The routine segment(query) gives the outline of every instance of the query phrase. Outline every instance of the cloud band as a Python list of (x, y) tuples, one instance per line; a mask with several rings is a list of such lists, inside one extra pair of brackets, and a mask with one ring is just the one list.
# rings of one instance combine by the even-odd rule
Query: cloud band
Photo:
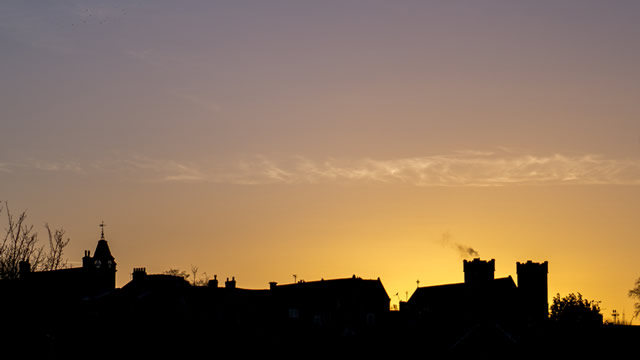
[(0, 173), (12, 173), (20, 169), (34, 169), (42, 171), (65, 171), (83, 174), (94, 172), (112, 173), (141, 180), (164, 182), (205, 182), (252, 185), (269, 184), (311, 184), (353, 182), (364, 182), (386, 184), (405, 184), (417, 186), (464, 186), (481, 187), (488, 186), (577, 184), (586, 185), (640, 185), (640, 159), (613, 159), (591, 154), (573, 156), (558, 154), (544, 156), (515, 154), (508, 152), (495, 153), (489, 152), (465, 151), (451, 154), (392, 159), (376, 159), (368, 158), (352, 160), (339, 159), (315, 160), (299, 156), (276, 159), (265, 156), (257, 156), (225, 166), (208, 166), (200, 163), (153, 159), (137, 156), (119, 160), (101, 161), (88, 165), (83, 165), (77, 162), (56, 162), (32, 161), (20, 163), (14, 162), (0, 162)]

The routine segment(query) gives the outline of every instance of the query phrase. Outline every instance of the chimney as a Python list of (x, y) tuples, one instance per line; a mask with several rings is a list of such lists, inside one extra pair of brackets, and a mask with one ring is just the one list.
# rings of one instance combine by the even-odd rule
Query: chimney
[(232, 279), (230, 282), (228, 278), (227, 279), (225, 282), (225, 288), (230, 289), (234, 289), (236, 288), (236, 284), (235, 277), (232, 277)]
[(471, 261), (464, 260), (463, 265), (465, 284), (475, 286), (484, 284), (490, 282), (494, 279), (495, 267), (495, 262), (494, 258), (489, 261), (484, 261), (477, 258), (475, 258)]
[(208, 281), (208, 287), (218, 288), (218, 284), (217, 275), (214, 275), (214, 279)]
[(133, 271), (132, 277), (133, 281), (140, 281), (145, 278), (147, 274), (146, 272), (146, 268), (142, 267), (140, 268), (134, 268)]
[(84, 252), (83, 263), (83, 268), (92, 268), (93, 262), (93, 260), (90, 255), (90, 251), (89, 250), (85, 250)]
[(270, 288), (270, 290), (275, 290), (277, 287), (277, 282), (269, 282)]
[(30, 265), (29, 261), (20, 261), (19, 264), (19, 278), (23, 278), (27, 276), (31, 272)]

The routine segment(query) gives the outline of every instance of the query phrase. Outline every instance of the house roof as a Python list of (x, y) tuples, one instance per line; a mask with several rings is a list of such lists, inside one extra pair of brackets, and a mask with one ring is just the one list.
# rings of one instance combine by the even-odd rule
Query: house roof
[(408, 301), (409, 304), (414, 304), (426, 302), (448, 303), (454, 300), (458, 301), (481, 293), (493, 296), (502, 296), (511, 293), (517, 289), (517, 288), (511, 276), (494, 279), (478, 286), (472, 286), (466, 283), (460, 283), (421, 287), (416, 290)]
[(272, 290), (282, 295), (289, 294), (296, 294), (299, 296), (315, 296), (318, 294), (349, 294), (356, 292), (362, 296), (382, 298), (389, 302), (390, 299), (379, 278), (375, 280), (358, 278), (354, 276), (350, 278), (333, 279), (305, 282), (307, 281), (300, 281), (296, 283), (278, 285)]
[(131, 281), (121, 288), (126, 291), (136, 289), (155, 290), (160, 290), (181, 289), (189, 287), (191, 285), (183, 278), (184, 277), (164, 274), (150, 274)]

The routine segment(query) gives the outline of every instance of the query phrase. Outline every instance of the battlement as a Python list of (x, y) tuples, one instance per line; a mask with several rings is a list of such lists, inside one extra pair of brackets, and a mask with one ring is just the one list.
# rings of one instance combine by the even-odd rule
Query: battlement
[(525, 263), (516, 262), (517, 274), (526, 273), (541, 273), (548, 274), (548, 262), (546, 261), (542, 263), (536, 263), (529, 260)]
[(492, 259), (489, 261), (480, 260), (479, 258), (475, 258), (471, 261), (463, 260), (463, 266), (465, 283), (467, 284), (474, 285), (490, 281), (494, 279), (495, 267), (495, 259)]

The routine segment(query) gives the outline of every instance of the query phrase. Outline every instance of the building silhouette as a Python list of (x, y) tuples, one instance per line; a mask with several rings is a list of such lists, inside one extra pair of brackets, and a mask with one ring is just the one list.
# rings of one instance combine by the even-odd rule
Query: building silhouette
[(164, 274), (147, 274), (145, 268), (135, 268), (130, 282), (113, 293), (110, 297), (114, 307), (125, 309), (125, 319), (137, 319), (136, 329), (151, 324), (149, 331), (153, 332), (158, 322), (180, 324), (187, 322), (213, 337), (228, 343), (247, 338), (266, 340), (273, 344), (285, 344), (295, 339), (298, 344), (314, 339), (325, 339), (345, 337), (358, 338), (369, 335), (384, 326), (389, 310), (389, 298), (380, 279), (370, 280), (353, 276), (349, 278), (306, 281), (279, 285), (272, 281), (267, 289), (245, 289), (237, 286), (236, 278), (226, 280), (223, 287), (219, 285), (217, 277), (209, 281), (208, 286), (192, 286), (183, 277)]
[(85, 250), (82, 260), (82, 267), (72, 268), (65, 268), (47, 271), (32, 272), (30, 263), (26, 261), (21, 261), (18, 285), (31, 291), (54, 292), (64, 296), (81, 296), (95, 295), (116, 289), (116, 263), (102, 230), (93, 257), (89, 250)]
[(54, 358), (59, 357), (84, 358), (93, 351), (90, 346), (106, 347), (104, 340), (110, 339), (115, 330), (116, 323), (104, 317), (112, 310), (100, 306), (102, 297), (107, 297), (116, 291), (116, 263), (102, 230), (93, 256), (89, 251), (85, 251), (81, 267), (59, 269), (48, 271), (32, 271), (29, 261), (22, 261), (19, 265), (19, 274), (17, 279), (0, 280), (0, 309), (3, 309), (0, 331), (0, 355), (4, 355), (8, 358), (22, 357), (31, 358)]
[(494, 354), (503, 352), (538, 353), (563, 346), (567, 349), (586, 348), (600, 339), (633, 342), (639, 333), (616, 329), (606, 332), (568, 330), (548, 322), (548, 262), (516, 262), (517, 285), (511, 276), (495, 278), (495, 259), (463, 261), (464, 282), (418, 287), (407, 301), (400, 303), (400, 311), (390, 311), (390, 299), (380, 279), (363, 279), (357, 276), (280, 284), (272, 282), (265, 289), (247, 289), (239, 286), (235, 276), (222, 281), (215, 276), (205, 286), (195, 286), (180, 276), (148, 273), (145, 267), (134, 267), (131, 281), (121, 288), (116, 288), (116, 263), (102, 230), (94, 252), (85, 251), (81, 267), (38, 272), (32, 272), (27, 261), (21, 264), (18, 279), (0, 281), (0, 309), (12, 309), (3, 315), (4, 326), (0, 330), (0, 355), (31, 348), (30, 357), (86, 358), (88, 354), (100, 358), (113, 358), (126, 351), (128, 355), (161, 358), (195, 356), (215, 348), (255, 350), (261, 354), (290, 355), (325, 355), (335, 357), (369, 356), (407, 351), (417, 345), (428, 350), (430, 355), (453, 352)]
[(520, 303), (522, 315), (526, 318), (527, 323), (539, 322), (547, 318), (549, 310), (548, 295), (548, 281), (547, 277), (548, 271), (548, 262), (536, 263), (530, 260), (525, 263), (516, 262), (518, 282), (518, 288), (520, 299)]
[(464, 282), (452, 284), (418, 287), (407, 302), (401, 302), (400, 307), (403, 318), (414, 333), (427, 335), (452, 348), (508, 348), (518, 345), (518, 336), (524, 329), (546, 322), (548, 315), (547, 290), (547, 276), (548, 262), (536, 263), (529, 261), (523, 264), (518, 263), (518, 287), (511, 277), (495, 278), (495, 260), (484, 261), (477, 258), (470, 261), (463, 260)]

